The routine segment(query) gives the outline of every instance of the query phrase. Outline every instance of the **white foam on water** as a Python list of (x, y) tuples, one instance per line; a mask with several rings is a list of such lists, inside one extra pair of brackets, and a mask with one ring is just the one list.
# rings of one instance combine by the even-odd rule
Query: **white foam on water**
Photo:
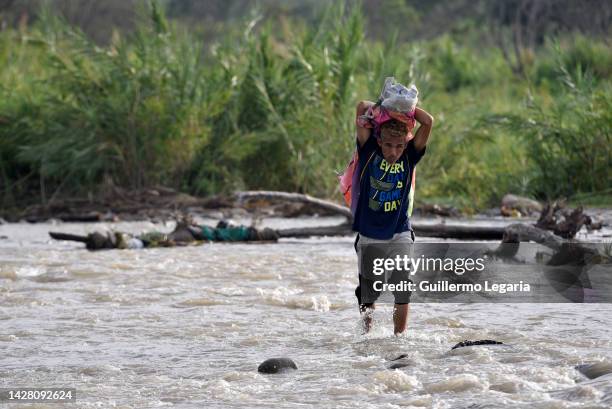
[(396, 370), (377, 371), (373, 375), (374, 382), (384, 387), (384, 391), (395, 392), (405, 392), (412, 391), (419, 388), (420, 384), (417, 378), (409, 375), (402, 371), (396, 369)]
[(473, 374), (461, 374), (450, 377), (431, 383), (424, 385), (424, 389), (429, 393), (458, 392), (463, 392), (469, 390), (483, 390), (488, 388), (488, 382), (480, 379), (479, 377)]
[(39, 276), (47, 272), (47, 268), (44, 266), (24, 266), (16, 269), (15, 276), (19, 278), (29, 278)]
[[(4, 384), (29, 385), (74, 385), (80, 393), (78, 407), (123, 407), (146, 408), (161, 406), (230, 408), (235, 407), (411, 408), (483, 408), (492, 407), (526, 408), (600, 408), (612, 405), (612, 379), (608, 375), (589, 381), (575, 369), (575, 365), (609, 360), (612, 355), (612, 307), (608, 305), (545, 304), (411, 304), (407, 333), (393, 335), (392, 304), (377, 304), (371, 332), (363, 335), (354, 295), (356, 283), (356, 259), (351, 238), (283, 240), (275, 244), (222, 244), (166, 249), (90, 252), (76, 245), (28, 239), (46, 235), (49, 229), (85, 235), (99, 225), (80, 224), (44, 225), (1, 225), (0, 233), (11, 238), (0, 242), (0, 376)], [(292, 357), (299, 370), (267, 375), (256, 373), (258, 364), (271, 357)], [(495, 339), (506, 344), (449, 349), (465, 339)], [(126, 223), (116, 226), (116, 230), (142, 232), (147, 226)], [(397, 361), (408, 366), (393, 370), (388, 368)]]

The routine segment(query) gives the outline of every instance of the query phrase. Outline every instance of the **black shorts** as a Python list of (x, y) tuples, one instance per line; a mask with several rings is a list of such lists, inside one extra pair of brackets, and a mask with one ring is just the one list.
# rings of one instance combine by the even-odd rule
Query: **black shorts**
[[(389, 284), (398, 284), (411, 282), (409, 272), (405, 270), (395, 270), (386, 275), (386, 280), (381, 276), (374, 276), (371, 271), (362, 271), (367, 268), (364, 261), (369, 257), (365, 254), (368, 250), (363, 251), (369, 246), (378, 246), (377, 251), (382, 252), (391, 257), (395, 254), (412, 254), (412, 247), (415, 237), (413, 231), (408, 231), (394, 236), (391, 240), (378, 240), (365, 237), (358, 235), (355, 242), (355, 249), (358, 255), (359, 269), (359, 284), (355, 290), (355, 294), (357, 298), (361, 310), (377, 301), (382, 292), (380, 290), (382, 282)], [(404, 288), (393, 292), (395, 304), (409, 304), (411, 293), (408, 289)], [(375, 281), (381, 281), (375, 286)]]
[[(377, 291), (374, 287), (374, 281), (359, 275), (359, 285), (356, 287), (355, 292), (360, 308), (369, 307), (379, 298), (381, 291)], [(406, 290), (404, 291), (393, 291), (393, 294), (395, 303), (400, 305), (410, 303), (411, 291)], [(388, 283), (392, 284), (396, 284), (403, 281), (413, 282), (406, 275), (396, 271), (394, 271)]]

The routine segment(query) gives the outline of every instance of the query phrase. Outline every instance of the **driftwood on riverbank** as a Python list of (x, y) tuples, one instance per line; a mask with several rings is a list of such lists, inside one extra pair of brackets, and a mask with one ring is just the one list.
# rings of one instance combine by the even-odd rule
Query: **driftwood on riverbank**
[[(296, 193), (260, 191), (236, 193), (239, 200), (284, 200), (296, 203), (305, 203), (312, 207), (319, 208), (346, 217), (347, 222), (336, 226), (313, 228), (289, 229), (284, 237), (300, 237), (326, 235), (339, 235), (350, 234), (350, 224), (353, 219), (349, 209), (331, 202)], [(411, 225), (416, 234), (430, 237), (481, 240), (502, 240), (506, 232), (506, 226), (500, 225), (470, 225), (466, 223), (449, 223), (443, 222), (434, 224), (412, 219)], [(593, 223), (590, 217), (586, 215), (581, 207), (569, 212), (559, 202), (545, 206), (536, 226), (541, 229), (551, 230), (556, 234), (565, 238), (573, 238), (583, 225), (594, 229), (601, 228), (601, 224)], [(506, 205), (520, 208), (524, 212), (531, 212), (537, 209), (542, 209), (541, 206), (536, 206), (537, 202), (507, 194), (504, 198)], [(560, 219), (563, 214), (564, 219)]]
[[(50, 236), (55, 239), (80, 242), (85, 243), (88, 249), (93, 250), (119, 248), (168, 247), (205, 243), (210, 241), (245, 242), (275, 241), (281, 238), (300, 238), (322, 236), (342, 236), (354, 234), (349, 223), (332, 226), (274, 229), (267, 228), (259, 229), (252, 227), (228, 225), (224, 222), (220, 222), (215, 228), (207, 226), (199, 226), (191, 222), (179, 221), (174, 231), (168, 234), (153, 232), (138, 236), (117, 232), (100, 233), (96, 231), (85, 236), (56, 232), (49, 232)], [(544, 230), (532, 225), (518, 223), (503, 227), (474, 226), (437, 224), (431, 225), (420, 225), (416, 223), (413, 227), (418, 235), (433, 237), (464, 239), (493, 240), (501, 239), (503, 243), (517, 243), (531, 241), (543, 244), (558, 252), (567, 241), (549, 231)]]
[[(243, 234), (240, 239), (231, 240), (222, 238), (225, 230), (216, 230), (211, 238), (198, 237), (195, 231), (203, 226), (190, 226), (187, 230), (178, 228), (171, 233), (166, 235), (159, 233), (153, 237), (158, 238), (153, 245), (146, 235), (142, 237), (129, 235), (117, 232), (109, 233), (91, 233), (85, 236), (55, 232), (49, 232), (50, 236), (54, 239), (80, 242), (85, 243), (88, 249), (93, 250), (115, 248), (166, 247), (170, 247), (191, 244), (197, 244), (209, 241), (249, 241), (253, 242), (260, 241), (275, 241), (280, 238), (300, 238), (326, 236), (343, 236), (355, 234), (352, 230), (351, 224), (345, 223), (339, 225), (331, 226), (309, 227), (278, 229), (257, 229), (252, 227), (240, 226), (240, 228), (248, 230), (251, 234)], [(414, 226), (415, 232), (426, 236), (435, 237), (470, 239), (501, 239), (505, 230), (501, 227), (492, 227), (480, 226), (475, 228), (467, 226), (440, 225)]]
[(450, 238), (466, 240), (472, 239), (475, 240), (502, 240), (505, 230), (505, 226), (483, 226), (481, 225), (475, 226), (464, 223), (460, 224), (451, 224), (445, 223), (431, 224), (421, 223), (412, 220), (411, 225), (416, 235), (421, 235), (430, 237), (445, 238)]
[[(180, 219), (184, 215), (195, 215), (216, 219), (230, 219), (234, 217), (250, 217), (256, 221), (251, 229), (255, 229), (257, 219), (269, 216), (290, 217), (307, 214), (334, 215), (342, 217), (346, 220), (334, 226), (295, 228), (274, 231), (274, 238), (351, 235), (352, 214), (348, 208), (339, 204), (302, 194), (294, 193), (266, 191), (254, 191), (238, 192), (232, 197), (197, 198), (162, 187), (128, 192), (115, 187), (105, 200), (95, 203), (89, 202), (94, 208), (75, 203), (57, 202), (43, 209), (37, 209), (41, 213), (30, 221), (36, 221), (48, 216), (50, 211), (67, 211), (59, 214), (64, 221), (116, 221), (121, 212), (134, 215), (134, 220), (147, 219), (148, 214), (164, 215), (163, 219), (155, 218), (148, 218), (153, 221)], [(503, 240), (507, 224), (499, 220), (488, 225), (481, 222), (477, 224), (459, 220), (455, 221), (448, 220), (435, 223), (425, 219), (413, 218), (411, 224), (416, 234), (420, 236), (468, 240)], [(601, 223), (596, 223), (579, 208), (571, 212), (558, 203), (545, 206), (536, 225), (540, 228), (551, 231), (562, 237), (571, 239), (582, 226), (590, 228), (601, 228)], [(88, 237), (73, 240), (93, 243), (88, 247), (97, 248), (116, 248), (113, 237)], [(508, 205), (517, 206), (521, 209), (531, 209), (536, 205), (507, 194), (505, 199)], [(425, 212), (443, 214), (457, 214), (453, 208), (434, 207), (433, 210), (424, 208)], [(169, 245), (185, 242), (172, 237)], [(122, 220), (130, 220), (130, 217), (121, 216)], [(58, 233), (55, 238), (65, 237)], [(82, 213), (74, 212), (78, 208)], [(215, 211), (214, 215), (206, 211)], [(135, 215), (130, 212), (137, 211)]]
[(87, 249), (91, 250), (114, 249), (133, 249), (163, 247), (171, 247), (202, 244), (213, 241), (227, 242), (276, 241), (279, 237), (277, 230), (266, 228), (258, 229), (251, 227), (230, 224), (224, 221), (219, 222), (216, 227), (194, 224), (191, 218), (187, 217), (178, 221), (175, 229), (170, 233), (164, 233), (156, 231), (149, 232), (138, 235), (133, 235), (121, 232), (94, 232), (85, 236), (58, 232), (49, 232), (50, 237), (57, 240), (81, 242), (85, 244)]
[(551, 232), (532, 225), (520, 223), (512, 224), (506, 227), (502, 240), (502, 243), (517, 243), (531, 241), (545, 245), (554, 250), (558, 250), (565, 241), (564, 239)]
[(587, 271), (595, 266), (607, 266), (609, 276), (612, 257), (608, 246), (568, 239), (564, 239), (549, 231), (544, 230), (536, 226), (517, 223), (507, 227), (501, 245), (495, 250), (487, 254), (500, 258), (517, 261), (515, 257), (526, 242), (535, 242), (553, 251), (547, 255), (543, 252), (537, 252), (536, 259), (540, 263), (555, 268), (554, 281), (563, 284), (558, 288), (563, 291), (572, 286), (579, 285), (580, 293), (579, 300), (584, 300), (584, 288), (592, 288)]
[(280, 229), (260, 228), (233, 225), (222, 221), (215, 227), (197, 225), (191, 222), (187, 223), (181, 219), (172, 233), (165, 234), (160, 232), (150, 232), (139, 235), (132, 235), (120, 232), (94, 232), (87, 235), (80, 235), (58, 232), (49, 232), (50, 237), (56, 240), (80, 242), (85, 244), (87, 249), (91, 250), (114, 249), (135, 249), (149, 247), (171, 247), (202, 244), (213, 241), (226, 242), (273, 242), (281, 238), (301, 238), (317, 236), (340, 236), (353, 234), (350, 224), (345, 224), (334, 226)]
[[(13, 214), (9, 221), (26, 220), (30, 222), (36, 222), (54, 218), (68, 222), (80, 222), (149, 220), (155, 222), (175, 220), (185, 215), (190, 215), (220, 220), (239, 218), (250, 218), (256, 221), (266, 217), (294, 217), (306, 215), (341, 216), (346, 220), (335, 226), (293, 229), (280, 233), (282, 237), (332, 236), (352, 234), (350, 227), (352, 216), (350, 210), (342, 205), (303, 194), (267, 191), (254, 191), (238, 192), (231, 196), (221, 196), (206, 198), (198, 198), (163, 187), (156, 187), (152, 189), (128, 190), (112, 187), (100, 198), (90, 199), (56, 200), (44, 206), (31, 206), (18, 215)], [(418, 236), (423, 236), (469, 240), (502, 240), (506, 223), (500, 220), (488, 225), (466, 221), (444, 219), (438, 223), (432, 223), (431, 219), (422, 218), (426, 215), (459, 216), (459, 212), (454, 208), (434, 205), (425, 205), (415, 209), (415, 216), (412, 220), (412, 226)], [(583, 225), (590, 229), (600, 228), (602, 223), (596, 223), (579, 208), (572, 212), (564, 208), (560, 201), (544, 207), (537, 226), (565, 238), (573, 238)], [(502, 209), (512, 209), (512, 213), (527, 214), (539, 209), (539, 204), (533, 200), (507, 194), (502, 202)]]
[[(296, 203), (303, 203), (313, 208), (318, 208), (346, 218), (346, 222), (335, 226), (300, 228), (288, 229), (279, 232), (280, 237), (336, 236), (354, 234), (351, 229), (352, 215), (347, 207), (306, 195), (295, 193), (260, 191), (249, 191), (235, 194), (239, 201), (250, 200), (254, 201), (261, 200), (284, 200)], [(453, 224), (441, 223), (435, 224), (412, 221), (411, 224), (416, 234), (432, 237), (466, 239), (502, 239), (504, 232), (504, 227), (498, 226), (471, 226), (459, 223)], [(445, 211), (453, 212), (452, 208)], [(441, 207), (436, 211), (442, 211)]]
[(44, 205), (32, 205), (24, 209), (0, 210), (0, 216), (10, 222), (26, 221), (31, 223), (44, 222), (50, 219), (60, 220), (66, 222), (100, 222), (139, 221), (144, 220), (156, 222), (175, 220), (185, 214), (216, 219), (228, 219), (253, 215), (260, 217), (293, 217), (315, 215), (326, 216), (339, 214), (344, 216), (351, 215), (349, 210), (335, 203), (303, 195), (281, 192), (240, 192), (230, 196), (197, 197), (159, 186), (150, 189), (129, 190), (113, 187), (108, 189), (106, 193), (86, 199), (56, 199)]
[(319, 209), (328, 213), (335, 214), (346, 217), (348, 219), (352, 219), (352, 215), (350, 209), (344, 206), (325, 200), (320, 199), (304, 194), (283, 192), (269, 191), (245, 191), (243, 192), (237, 192), (235, 196), (237, 200), (241, 204), (248, 200), (269, 201), (280, 201), (303, 204)]
[(583, 208), (579, 207), (573, 210), (566, 208), (564, 201), (556, 201), (552, 203), (547, 203), (543, 209), (535, 226), (541, 229), (553, 231), (555, 234), (564, 238), (574, 238), (579, 230), (584, 226), (589, 230), (594, 230), (601, 229), (602, 223), (593, 221), (591, 217), (585, 214)]

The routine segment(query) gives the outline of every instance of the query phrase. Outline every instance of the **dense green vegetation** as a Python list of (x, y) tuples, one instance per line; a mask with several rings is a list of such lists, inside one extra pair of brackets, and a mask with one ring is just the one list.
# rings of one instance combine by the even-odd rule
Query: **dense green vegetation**
[(46, 203), (59, 196), (96, 194), (111, 185), (137, 189), (162, 184), (193, 193), (206, 195), (242, 189), (273, 189), (304, 192), (337, 199), (335, 171), (343, 169), (354, 145), (354, 106), (359, 99), (375, 99), (385, 76), (392, 75), (404, 83), (414, 82), (421, 92), (421, 106), (433, 114), (436, 121), (427, 154), (418, 168), (417, 200), (453, 203), (469, 210), (495, 205), (501, 196), (509, 192), (539, 197), (611, 198), (612, 52), (604, 41), (575, 34), (548, 39), (523, 60), (524, 70), (517, 76), (499, 48), (483, 42), (481, 29), (470, 24), (462, 31), (409, 42), (393, 34), (383, 41), (365, 39), (363, 11), (336, 4), (313, 24), (297, 19), (235, 21), (211, 42), (174, 21), (169, 21), (155, 4), (138, 28), (127, 36), (115, 32), (108, 46), (97, 45), (81, 32), (47, 12), (30, 28), (0, 30), (0, 202), (3, 207), (34, 201)]

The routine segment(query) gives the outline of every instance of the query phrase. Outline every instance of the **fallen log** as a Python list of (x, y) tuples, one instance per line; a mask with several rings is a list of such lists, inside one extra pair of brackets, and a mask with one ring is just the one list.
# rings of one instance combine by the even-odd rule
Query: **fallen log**
[(542, 244), (554, 250), (559, 250), (565, 241), (560, 237), (549, 231), (534, 226), (521, 223), (515, 223), (506, 227), (502, 239), (502, 243), (518, 243), (531, 241)]
[(421, 235), (430, 237), (445, 238), (484, 240), (495, 240), (502, 239), (505, 231), (505, 226), (477, 226), (455, 225), (443, 223), (433, 224), (428, 224), (412, 221), (411, 225), (417, 236)]
[[(241, 226), (219, 227), (215, 228), (204, 226), (186, 226), (182, 225), (170, 233), (166, 234), (155, 232), (134, 236), (118, 232), (104, 234), (96, 232), (83, 236), (58, 232), (48, 232), (53, 239), (81, 242), (90, 250), (117, 248), (170, 247), (188, 244), (199, 244), (211, 241), (240, 242), (266, 242), (275, 241), (281, 238), (299, 238), (329, 236), (349, 236), (354, 235), (351, 224), (345, 223), (340, 225), (330, 226), (277, 229), (257, 229), (250, 227)], [(417, 223), (414, 227), (417, 234), (433, 237), (471, 239), (497, 239), (502, 238), (504, 232), (502, 227), (476, 226), (456, 226), (440, 224), (419, 226)], [(241, 232), (241, 236), (237, 238), (231, 235), (232, 232)]]
[[(337, 214), (347, 218), (347, 222), (336, 226), (314, 227), (287, 229), (278, 232), (280, 237), (336, 236), (356, 234), (351, 230), (352, 214), (349, 208), (332, 202), (297, 193), (293, 193), (269, 191), (247, 191), (235, 193), (235, 196), (239, 202), (250, 200), (270, 200), (296, 202), (308, 204)], [(417, 235), (423, 235), (431, 237), (464, 239), (493, 240), (502, 239), (504, 232), (504, 227), (494, 226), (474, 226), (443, 224), (435, 224), (421, 223), (412, 221), (411, 225)]]
[(275, 229), (265, 228), (258, 229), (251, 227), (235, 225), (222, 221), (215, 227), (202, 225), (190, 224), (190, 218), (178, 219), (176, 228), (170, 233), (164, 233), (156, 231), (152, 231), (138, 235), (134, 235), (120, 232), (94, 232), (85, 236), (58, 232), (49, 232), (50, 236), (57, 240), (73, 241), (85, 243), (87, 249), (91, 250), (112, 249), (135, 249), (159, 247), (171, 247), (202, 244), (213, 241), (226, 242), (275, 241), (280, 237)]
[(119, 232), (109, 232), (105, 233), (95, 232), (85, 236), (58, 232), (48, 232), (51, 238), (58, 240), (81, 242), (86, 244), (86, 248), (90, 250), (111, 249), (135, 249), (147, 247), (170, 247), (188, 245), (197, 245), (212, 241), (229, 242), (273, 242), (281, 238), (300, 238), (318, 236), (329, 236), (348, 235), (352, 234), (351, 225), (343, 224), (344, 225), (274, 230), (269, 228), (257, 229), (250, 227), (229, 225), (215, 228), (204, 226), (190, 225), (192, 226), (179, 225), (173, 232), (166, 234), (158, 232), (151, 232), (135, 236)]
[(317, 227), (295, 228), (277, 230), (277, 233), (280, 238), (300, 238), (316, 236), (342, 236), (354, 234), (350, 224), (341, 224), (343, 225), (329, 226)]
[(80, 214), (60, 214), (57, 218), (65, 222), (99, 222), (104, 220), (105, 216), (98, 212), (90, 212), (92, 213)]
[(58, 232), (49, 232), (50, 237), (56, 240), (69, 241), (73, 241), (87, 243), (88, 239), (88, 237), (79, 235), (64, 233)]
[(604, 259), (608, 264), (611, 256), (604, 250), (590, 243), (586, 243), (575, 240), (564, 239), (551, 232), (532, 225), (517, 223), (506, 227), (503, 239), (501, 245), (495, 250), (491, 254), (505, 258), (511, 258), (515, 256), (519, 250), (521, 243), (530, 242), (534, 242), (549, 248), (554, 252), (550, 259), (546, 264), (551, 265), (571, 265), (584, 266), (594, 262), (601, 263)]
[[(266, 191), (248, 191), (235, 193), (235, 198), (240, 202), (252, 200), (281, 201), (306, 204), (345, 217), (346, 221), (338, 225), (332, 226), (293, 228), (277, 230), (248, 228), (251, 232), (242, 234), (248, 236), (250, 241), (267, 241), (291, 237), (300, 238), (318, 236), (338, 236), (355, 234), (351, 228), (352, 215), (349, 208), (335, 203), (302, 194), (294, 193)], [(412, 227), (418, 236), (468, 240), (504, 240), (504, 242), (518, 242), (525, 241), (548, 242), (553, 245), (562, 239), (547, 231), (531, 226), (522, 224), (504, 225), (470, 225), (466, 223), (435, 223), (417, 220), (411, 220)], [(183, 230), (178, 229), (168, 235), (167, 240), (160, 241), (158, 245), (175, 245), (179, 243), (203, 240), (211, 240), (211, 237), (199, 237), (197, 233), (184, 230), (192, 223), (187, 222), (182, 224)], [(92, 249), (103, 248), (115, 248), (116, 244), (109, 239), (104, 244), (98, 235), (95, 242), (87, 247)], [(555, 214), (548, 208), (546, 214)], [(82, 239), (75, 241), (88, 242), (93, 242)], [(221, 239), (218, 241), (230, 241)]]
[(235, 196), (239, 203), (249, 200), (263, 200), (276, 201), (297, 202), (307, 204), (345, 217), (349, 220), (352, 220), (352, 214), (349, 208), (332, 202), (320, 199), (304, 194), (283, 192), (271, 191), (246, 191), (235, 193)]

